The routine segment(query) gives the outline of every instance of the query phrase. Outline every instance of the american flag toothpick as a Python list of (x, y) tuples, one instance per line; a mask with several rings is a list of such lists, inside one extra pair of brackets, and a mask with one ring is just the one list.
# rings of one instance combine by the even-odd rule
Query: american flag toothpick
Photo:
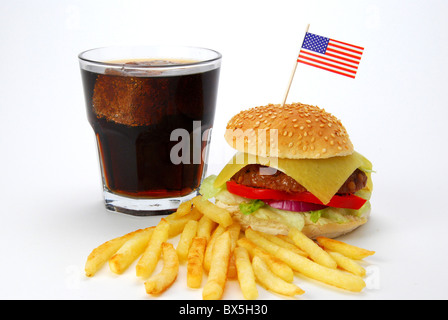
[(364, 49), (363, 47), (336, 40), (311, 33), (308, 32), (310, 24), (308, 24), (303, 42), (289, 82), (288, 88), (283, 101), (284, 106), (294, 75), (298, 62), (315, 67), (341, 75), (349, 77), (354, 79), (356, 75), (358, 68)]

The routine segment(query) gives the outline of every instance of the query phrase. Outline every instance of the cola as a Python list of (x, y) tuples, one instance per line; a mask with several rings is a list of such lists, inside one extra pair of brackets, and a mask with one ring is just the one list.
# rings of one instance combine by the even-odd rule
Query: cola
[[(151, 199), (181, 197), (190, 194), (199, 187), (205, 170), (205, 160), (202, 156), (198, 162), (192, 151), (194, 150), (193, 139), (181, 142), (189, 144), (183, 151), (188, 150), (192, 153), (186, 156), (191, 160), (173, 164), (172, 157), (172, 149), (180, 142), (172, 140), (172, 131), (182, 130), (192, 137), (195, 126), (199, 123), (200, 136), (205, 135), (213, 125), (219, 77), (219, 68), (192, 73), (188, 72), (172, 74), (162, 67), (173, 65), (178, 66), (191, 64), (191, 61), (177, 61), (165, 59), (154, 60), (125, 61), (122, 69), (112, 68), (100, 73), (90, 70), (81, 69), (86, 102), (88, 119), (96, 135), (104, 187), (111, 193), (128, 197)], [(203, 155), (208, 144), (208, 138), (200, 141), (200, 151)], [(142, 66), (161, 66), (160, 70), (156, 68), (145, 70)]]

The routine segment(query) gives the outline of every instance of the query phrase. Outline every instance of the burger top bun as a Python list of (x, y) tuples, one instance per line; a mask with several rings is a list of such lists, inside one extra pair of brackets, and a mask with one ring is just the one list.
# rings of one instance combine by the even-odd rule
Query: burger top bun
[(284, 105), (274, 104), (252, 108), (241, 112), (236, 115), (228, 122), (225, 134), (225, 138), (231, 147), (239, 151), (260, 156), (267, 156), (292, 159), (321, 159), (352, 154), (354, 149), (347, 132), (339, 119), (319, 107), (298, 103)]

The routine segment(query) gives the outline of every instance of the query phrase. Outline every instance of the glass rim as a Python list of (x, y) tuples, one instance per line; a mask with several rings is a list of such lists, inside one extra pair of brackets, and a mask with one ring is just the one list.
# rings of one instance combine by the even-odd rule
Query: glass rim
[[(85, 50), (78, 54), (78, 59), (83, 62), (100, 65), (112, 67), (119, 67), (123, 68), (128, 67), (134, 69), (164, 69), (184, 67), (201, 65), (211, 63), (218, 61), (222, 59), (222, 54), (215, 50), (203, 47), (188, 46), (176, 45), (133, 45), (121, 45), (119, 46), (106, 46), (93, 48)], [(106, 49), (112, 49), (115, 48), (129, 48), (127, 49), (136, 48), (179, 48), (200, 50), (207, 51), (214, 53), (216, 57), (210, 59), (206, 59), (198, 61), (183, 63), (164, 65), (132, 65), (124, 63), (101, 61), (97, 59), (86, 58), (85, 55), (94, 51)]]

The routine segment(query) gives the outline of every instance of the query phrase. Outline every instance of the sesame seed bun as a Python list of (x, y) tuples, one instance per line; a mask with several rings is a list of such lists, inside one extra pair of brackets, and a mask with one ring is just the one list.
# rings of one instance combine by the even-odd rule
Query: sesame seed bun
[(225, 138), (229, 145), (239, 151), (260, 156), (272, 156), (291, 159), (320, 159), (353, 154), (354, 149), (346, 130), (339, 119), (319, 107), (298, 103), (284, 105), (274, 104), (252, 108), (241, 112), (234, 116), (227, 124)]

